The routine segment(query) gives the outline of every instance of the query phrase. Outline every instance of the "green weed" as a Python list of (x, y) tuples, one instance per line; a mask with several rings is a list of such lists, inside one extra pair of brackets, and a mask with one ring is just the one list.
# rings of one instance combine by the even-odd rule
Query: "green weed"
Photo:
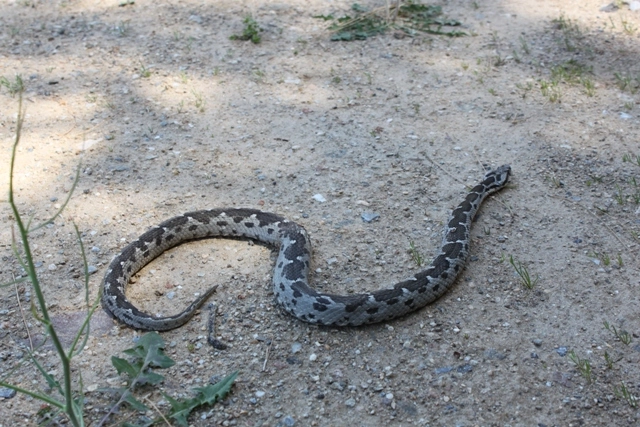
[(558, 82), (554, 80), (548, 81), (544, 80), (540, 80), (539, 82), (542, 95), (547, 98), (550, 102), (555, 103), (560, 101), (561, 97), (561, 92), (558, 86)]
[(608, 369), (613, 369), (613, 366), (614, 362), (610, 355), (609, 355), (607, 351), (605, 351), (604, 355), (605, 361), (607, 365)]
[(533, 289), (540, 279), (538, 275), (534, 280), (530, 274), (527, 267), (520, 262), (519, 261), (515, 261), (512, 255), (510, 255), (509, 260), (510, 263), (513, 267), (520, 278), (522, 283), (524, 287), (530, 290)]
[(21, 94), (25, 89), (24, 83), (21, 76), (15, 76), (14, 80), (10, 80), (4, 76), (0, 77), (0, 87), (5, 87), (9, 93), (12, 98), (17, 94)]
[(355, 2), (352, 7), (355, 17), (347, 16), (335, 19), (332, 15), (319, 15), (313, 17), (327, 21), (334, 21), (328, 28), (334, 33), (330, 39), (334, 41), (345, 41), (362, 40), (384, 32), (389, 29), (395, 29), (401, 31), (410, 36), (414, 36), (418, 32), (456, 37), (467, 35), (463, 32), (454, 30), (445, 31), (443, 27), (457, 27), (461, 25), (459, 21), (442, 18), (442, 10), (440, 6), (422, 4), (409, 0), (398, 6), (394, 5), (381, 7), (369, 11)]
[(574, 363), (580, 374), (586, 379), (588, 384), (592, 384), (593, 380), (592, 368), (589, 361), (581, 358), (572, 350), (568, 355), (570, 360)]
[[(155, 371), (159, 369), (167, 369), (176, 363), (164, 353), (165, 344), (160, 335), (155, 332), (151, 332), (140, 337), (136, 346), (123, 351), (131, 360), (112, 356), (111, 360), (118, 373), (125, 376), (126, 385), (124, 387), (100, 389), (100, 391), (116, 394), (120, 396), (116, 403), (97, 425), (101, 426), (107, 422), (111, 415), (117, 413), (119, 407), (126, 403), (135, 411), (145, 412), (150, 410), (133, 394), (141, 387), (145, 385), (158, 385), (164, 380), (163, 376)], [(227, 395), (238, 373), (237, 371), (213, 385), (194, 389), (196, 397), (179, 401), (163, 393), (163, 395), (171, 405), (170, 413), (143, 425), (147, 426), (171, 419), (181, 426), (188, 426), (188, 417), (192, 411), (203, 405), (210, 405), (223, 398)]]
[(619, 387), (614, 386), (614, 392), (616, 396), (625, 400), (626, 400), (629, 405), (633, 408), (637, 408), (637, 398), (630, 393), (624, 382), (621, 382), (621, 386)]
[(146, 68), (144, 64), (142, 63), (140, 63), (140, 73), (141, 77), (146, 78), (150, 77), (151, 76), (151, 72), (150, 69)]
[(526, 54), (530, 54), (530, 49), (527, 42), (525, 38), (521, 35), (519, 38), (521, 48)]
[(614, 72), (614, 76), (616, 84), (621, 91), (628, 90), (631, 94), (635, 94), (640, 88), (640, 76), (633, 77), (625, 73)]
[(192, 90), (192, 93), (195, 99), (194, 104), (197, 109), (201, 112), (204, 112), (205, 110), (206, 105), (206, 101), (201, 93), (194, 90)]
[(631, 36), (632, 35), (637, 31), (637, 27), (631, 23), (621, 18), (621, 22), (623, 30), (626, 34)]
[[(9, 388), (41, 401), (53, 408), (55, 413), (64, 413), (72, 426), (84, 426), (83, 414), (84, 398), (82, 387), (82, 376), (77, 367), (72, 366), (72, 360), (84, 349), (89, 332), (89, 320), (99, 305), (100, 294), (92, 304), (89, 298), (89, 276), (84, 248), (79, 230), (74, 223), (74, 226), (83, 261), (85, 303), (87, 308), (87, 313), (69, 348), (64, 347), (51, 321), (48, 308), (34, 262), (29, 235), (33, 232), (53, 222), (65, 209), (78, 182), (80, 167), (78, 167), (73, 184), (65, 201), (52, 217), (38, 225), (32, 226), (31, 219), (25, 223), (15, 201), (14, 183), (13, 182), (16, 157), (24, 119), (24, 113), (22, 105), (22, 91), (19, 90), (16, 132), (10, 159), (8, 203), (11, 209), (19, 237), (13, 239), (12, 245), (14, 256), (26, 272), (26, 277), (18, 279), (2, 286), (13, 285), (20, 282), (29, 282), (36, 298), (31, 311), (36, 320), (41, 324), (48, 339), (52, 344), (59, 363), (52, 366), (42, 364), (33, 349), (27, 350), (28, 360), (45, 380), (48, 388), (45, 392), (29, 390), (13, 384), (1, 378), (0, 386)], [(62, 381), (56, 378), (56, 373), (62, 371)], [(17, 80), (13, 85), (22, 86)]]
[(567, 18), (563, 15), (558, 18), (551, 21), (554, 27), (562, 32), (562, 39), (561, 41), (567, 51), (574, 52), (581, 46), (581, 42), (584, 37), (581, 29), (575, 21)]
[(605, 329), (612, 332), (616, 338), (617, 338), (623, 343), (628, 346), (632, 341), (632, 336), (627, 331), (621, 330), (619, 331), (614, 325), (610, 325), (607, 321), (604, 321), (603, 324)]
[(255, 20), (250, 16), (246, 16), (243, 22), (245, 26), (241, 35), (234, 35), (230, 36), (230, 40), (244, 40), (242, 41), (250, 40), (252, 43), (257, 44), (261, 42), (261, 38), (259, 33), (263, 31)]
[[(636, 163), (639, 167), (640, 165), (640, 155), (628, 154), (624, 154), (622, 159), (624, 163), (625, 162), (627, 162)], [(1, 79), (0, 81), (1, 83)]]
[(410, 241), (409, 245), (409, 249), (408, 251), (411, 256), (412, 260), (415, 262), (418, 267), (421, 267), (424, 263), (424, 258), (423, 256), (416, 247), (413, 241)]

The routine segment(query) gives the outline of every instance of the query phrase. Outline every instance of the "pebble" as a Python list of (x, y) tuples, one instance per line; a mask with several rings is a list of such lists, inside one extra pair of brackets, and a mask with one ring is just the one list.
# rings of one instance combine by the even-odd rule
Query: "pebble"
[(175, 296), (175, 292), (171, 291), (166, 294), (166, 295), (168, 299), (173, 299)]
[(346, 406), (351, 407), (355, 407), (356, 403), (356, 402), (354, 398), (349, 398), (344, 402)]
[(371, 223), (371, 222), (380, 218), (380, 214), (373, 212), (363, 212), (361, 215), (362, 220), (367, 223)]
[(473, 368), (470, 364), (466, 364), (458, 367), (456, 370), (459, 373), (467, 373), (472, 371), (473, 369)]
[(317, 355), (314, 353), (312, 353), (309, 357), (309, 361), (313, 362), (313, 361), (317, 360)]
[(298, 353), (301, 349), (302, 348), (302, 344), (298, 343), (299, 342), (294, 342), (291, 346), (291, 352), (294, 354)]
[(568, 351), (566, 347), (558, 347), (556, 350), (557, 353), (562, 357), (564, 357), (567, 353)]
[(4, 387), (0, 387), (0, 398), (8, 399), (11, 398), (15, 397), (16, 393), (16, 391), (12, 389)]
[(98, 270), (98, 268), (97, 267), (93, 265), (89, 265), (87, 268), (87, 270), (89, 274), (93, 274), (97, 272)]
[(495, 349), (490, 348), (485, 351), (484, 354), (487, 359), (493, 359), (502, 360), (506, 358), (505, 354), (500, 352)]
[(57, 269), (57, 266), (55, 264), (51, 264), (48, 266), (48, 270), (53, 271)]
[(100, 252), (100, 248), (96, 246), (94, 246), (91, 248), (91, 252), (95, 253), (99, 253)]
[(255, 396), (259, 398), (263, 397), (266, 393), (263, 391), (256, 391), (255, 394)]
[(542, 344), (542, 340), (537, 338), (535, 339), (533, 339), (532, 342), (535, 346), (540, 347)]
[(323, 195), (319, 194), (315, 194), (313, 197), (313, 199), (321, 203), (322, 203), (326, 202), (326, 198)]
[(286, 416), (282, 421), (282, 425), (286, 427), (293, 427), (295, 424), (295, 420), (294, 418), (290, 416)]

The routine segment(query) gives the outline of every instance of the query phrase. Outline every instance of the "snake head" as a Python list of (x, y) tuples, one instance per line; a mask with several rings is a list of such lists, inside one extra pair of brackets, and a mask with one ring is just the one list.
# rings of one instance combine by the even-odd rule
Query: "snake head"
[(500, 189), (505, 186), (508, 181), (511, 171), (510, 165), (503, 165), (487, 173), (483, 181), (483, 185), (485, 185), (488, 191), (495, 191)]

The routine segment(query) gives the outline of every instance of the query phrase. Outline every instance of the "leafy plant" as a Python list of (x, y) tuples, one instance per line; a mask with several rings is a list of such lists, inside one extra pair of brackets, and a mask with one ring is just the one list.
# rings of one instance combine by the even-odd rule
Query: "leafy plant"
[(230, 36), (230, 40), (244, 40), (242, 41), (250, 40), (252, 43), (257, 44), (261, 42), (260, 32), (263, 31), (255, 20), (250, 16), (246, 16), (243, 22), (245, 26), (241, 35), (234, 35)]
[[(151, 332), (142, 336), (135, 347), (124, 350), (125, 354), (129, 356), (130, 360), (112, 356), (111, 360), (118, 373), (127, 377), (126, 386), (117, 388), (109, 388), (99, 390), (119, 394), (120, 398), (100, 422), (99, 425), (103, 425), (111, 415), (115, 413), (120, 406), (125, 403), (138, 411), (147, 411), (149, 408), (133, 395), (136, 389), (145, 385), (157, 385), (165, 379), (162, 375), (157, 373), (154, 369), (167, 369), (176, 363), (164, 353), (165, 344), (160, 335), (155, 332)], [(194, 389), (196, 397), (184, 400), (177, 400), (163, 393), (165, 397), (172, 407), (168, 415), (162, 418), (173, 418), (178, 425), (188, 426), (187, 418), (194, 409), (207, 404), (212, 404), (226, 396), (238, 374), (237, 370), (216, 384)], [(161, 419), (149, 421), (145, 426), (150, 426)]]

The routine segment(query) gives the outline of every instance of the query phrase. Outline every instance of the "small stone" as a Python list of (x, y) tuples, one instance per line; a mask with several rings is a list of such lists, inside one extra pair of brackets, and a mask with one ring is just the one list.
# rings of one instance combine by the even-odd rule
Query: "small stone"
[(87, 268), (87, 272), (90, 274), (93, 274), (97, 272), (98, 270), (98, 268), (97, 267), (93, 265), (89, 265)]
[(351, 398), (349, 399), (348, 399), (344, 402), (346, 406), (351, 407), (355, 407), (356, 403), (355, 399)]
[(166, 294), (166, 297), (171, 300), (172, 299), (175, 297), (175, 292), (173, 291), (171, 291)]
[(393, 401), (394, 395), (391, 393), (387, 393), (386, 395), (385, 393), (385, 398), (391, 401), (392, 399)]
[(533, 339), (532, 342), (535, 346), (540, 347), (542, 344), (542, 340), (537, 338), (535, 339)]
[(566, 347), (558, 347), (556, 350), (557, 353), (562, 357), (564, 357), (567, 353), (568, 351)]
[(361, 215), (362, 220), (367, 223), (371, 223), (371, 222), (380, 218), (380, 214), (373, 212), (363, 212)]
[(56, 265), (52, 263), (52, 265), (51, 263), (48, 267), (48, 270), (53, 271), (57, 269), (57, 266)]
[(255, 394), (255, 396), (259, 398), (263, 397), (266, 393), (263, 391), (256, 391)]
[(302, 344), (298, 343), (299, 342), (294, 342), (291, 346), (291, 352), (294, 354), (298, 353), (301, 349), (302, 348)]
[(315, 194), (313, 197), (313, 199), (321, 203), (322, 203), (326, 202), (326, 198), (323, 195), (319, 194)]
[(15, 397), (16, 393), (16, 391), (12, 389), (4, 387), (0, 387), (0, 398), (9, 399)]
[(313, 362), (313, 361), (317, 360), (317, 355), (314, 353), (312, 353), (309, 357), (309, 361)]
[(100, 248), (96, 246), (94, 246), (91, 248), (91, 252), (95, 253), (99, 253), (100, 252)]
[(294, 418), (290, 416), (286, 416), (282, 421), (282, 425), (286, 427), (293, 427), (295, 424), (295, 420)]

